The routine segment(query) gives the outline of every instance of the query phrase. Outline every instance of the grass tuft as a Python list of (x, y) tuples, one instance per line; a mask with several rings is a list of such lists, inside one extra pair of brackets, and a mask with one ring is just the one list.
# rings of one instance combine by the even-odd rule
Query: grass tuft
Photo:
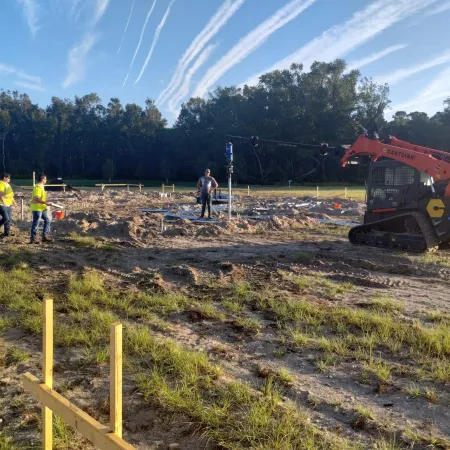
[(7, 366), (17, 365), (18, 364), (28, 361), (31, 356), (30, 353), (20, 349), (16, 347), (9, 347), (6, 352), (5, 358), (5, 362)]

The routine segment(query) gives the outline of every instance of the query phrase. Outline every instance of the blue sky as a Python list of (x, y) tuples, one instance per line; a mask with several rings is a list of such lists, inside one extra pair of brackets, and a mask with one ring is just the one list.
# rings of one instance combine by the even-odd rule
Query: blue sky
[(450, 0), (90, 0), (0, 0), (0, 15), (3, 19), (0, 31), (0, 39), (3, 43), (0, 55), (0, 88), (28, 92), (34, 102), (46, 107), (52, 96), (67, 98), (96, 92), (106, 105), (110, 97), (119, 97), (123, 103), (134, 102), (143, 105), (146, 97), (154, 98), (169, 123), (173, 123), (182, 102), (193, 96), (204, 96), (217, 85), (238, 85), (255, 83), (261, 73), (271, 70), (288, 68), (292, 62), (302, 62), (307, 69), (314, 60), (331, 61), (338, 57), (346, 59), (351, 68), (359, 68), (363, 75), (391, 85), (392, 113), (400, 109), (408, 111), (420, 110), (432, 114), (443, 108), (443, 100), (450, 96), (450, 40), (448, 36), (448, 24), (450, 20)]

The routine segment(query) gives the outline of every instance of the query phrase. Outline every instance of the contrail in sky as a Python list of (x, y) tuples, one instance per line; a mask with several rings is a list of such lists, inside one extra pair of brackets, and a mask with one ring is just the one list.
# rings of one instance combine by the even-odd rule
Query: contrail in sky
[(292, 0), (286, 5), (254, 29), (243, 38), (214, 65), (210, 68), (197, 85), (192, 97), (203, 97), (214, 84), (226, 73), (250, 54), (262, 45), (272, 34), (294, 19), (306, 9), (313, 4), (316, 0)]
[(135, 52), (128, 70), (128, 72), (123, 83), (122, 87), (124, 87), (126, 83), (133, 65), (138, 52), (142, 43), (143, 37), (149, 20), (154, 9), (156, 5), (157, 0), (154, 0), (154, 2), (152, 6), (148, 12), (142, 29), (141, 32), (140, 38), (136, 47)]
[(388, 0), (376, 0), (354, 13), (352, 17), (346, 21), (330, 28), (303, 46), (293, 53), (265, 70), (250, 77), (244, 84), (251, 85), (257, 84), (261, 75), (272, 71), (288, 69), (294, 63), (302, 63), (305, 70), (309, 70), (311, 65), (315, 60), (329, 62), (344, 56), (400, 21), (410, 17), (436, 2), (438, 0), (400, 0), (396, 1)]
[(123, 35), (121, 42), (118, 49), (117, 54), (119, 54), (127, 31), (132, 15), (135, 3), (135, 0), (134, 0), (132, 4), (130, 12)]
[(175, 1), (176, 0), (172, 0), (167, 9), (162, 19), (155, 32), (154, 38), (150, 49), (141, 71), (134, 84), (135, 85), (140, 81), (150, 61), (159, 38), (162, 30), (170, 13), (170, 11)]
[(179, 107), (180, 103), (184, 97), (188, 95), (191, 81), (194, 75), (204, 63), (205, 63), (216, 46), (214, 45), (209, 45), (200, 55), (192, 66), (188, 71), (185, 77), (183, 82), (179, 88), (178, 92), (169, 100), (169, 110), (175, 117), (178, 115)]
[(176, 68), (173, 76), (168, 86), (160, 94), (156, 102), (158, 104), (164, 103), (179, 87), (183, 81), (187, 69), (196, 56), (201, 52), (208, 43), (228, 22), (231, 18), (239, 9), (246, 0), (226, 0), (224, 2), (200, 33), (196, 36), (179, 61)]
[(367, 57), (357, 60), (348, 62), (347, 71), (356, 70), (354, 69), (359, 69), (376, 61), (396, 51), (403, 49), (408, 46), (405, 44), (391, 46), (378, 52), (372, 54)]
[(379, 83), (387, 83), (391, 86), (400, 82), (416, 74), (429, 69), (433, 68), (437, 66), (446, 64), (450, 62), (450, 50), (447, 51), (436, 57), (430, 59), (424, 62), (419, 63), (405, 68), (398, 69), (388, 74), (382, 75), (375, 77), (375, 81)]

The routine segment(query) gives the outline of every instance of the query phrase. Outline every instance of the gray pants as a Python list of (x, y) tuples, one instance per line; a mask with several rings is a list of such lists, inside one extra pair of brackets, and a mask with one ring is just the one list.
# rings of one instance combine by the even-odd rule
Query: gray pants
[(201, 202), (202, 206), (201, 217), (203, 218), (205, 213), (206, 207), (207, 205), (208, 211), (208, 218), (212, 217), (211, 216), (211, 199), (212, 201), (211, 193), (201, 193)]

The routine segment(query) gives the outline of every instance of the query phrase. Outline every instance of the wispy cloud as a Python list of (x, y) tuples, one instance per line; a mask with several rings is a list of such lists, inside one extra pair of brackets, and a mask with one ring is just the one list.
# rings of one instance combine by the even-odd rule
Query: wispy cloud
[(0, 63), (0, 75), (13, 75), (19, 79), (14, 81), (14, 84), (30, 89), (43, 91), (45, 89), (43, 85), (41, 77), (30, 75), (23, 70), (22, 69), (18, 69), (12, 66), (3, 64)]
[(0, 62), (0, 75), (3, 74), (7, 75), (12, 74), (16, 72), (16, 70), (14, 67), (7, 65), (1, 64)]
[(447, 1), (437, 6), (426, 13), (427, 16), (430, 16), (442, 13), (446, 11), (450, 10), (450, 1)]
[(193, 95), (195, 97), (203, 97), (208, 91), (225, 73), (238, 64), (259, 47), (275, 32), (294, 19), (306, 9), (313, 4), (316, 0), (292, 0), (286, 5), (253, 30), (243, 38), (213, 66), (207, 72), (197, 85)]
[(443, 102), (445, 99), (450, 97), (450, 65), (444, 69), (416, 96), (406, 102), (394, 105), (390, 111), (404, 111), (408, 112), (419, 111), (427, 112), (429, 114), (433, 114), (443, 109)]
[(154, 0), (154, 1), (147, 14), (143, 27), (142, 26), (140, 37), (137, 45), (131, 62), (129, 67), (128, 72), (123, 83), (122, 87), (124, 87), (128, 79), (129, 75), (134, 63), (135, 59), (140, 48), (142, 43), (144, 34), (148, 23), (154, 9), (156, 5), (157, 0)]
[(416, 74), (421, 72), (446, 63), (450, 62), (450, 50), (440, 55), (427, 61), (405, 68), (399, 69), (387, 74), (376, 77), (375, 80), (379, 83), (387, 83), (392, 86)]
[(66, 88), (83, 79), (85, 75), (87, 62), (86, 59), (90, 51), (98, 39), (97, 35), (93, 33), (87, 33), (79, 44), (69, 50), (68, 59), (68, 72), (62, 86)]
[(188, 71), (176, 95), (169, 100), (169, 110), (176, 118), (179, 112), (180, 104), (183, 98), (188, 95), (191, 81), (193, 77), (200, 67), (204, 65), (207, 60), (216, 47), (215, 45), (209, 45), (200, 55), (192, 66)]
[(42, 91), (46, 90), (45, 89), (42, 85), (43, 84), (27, 82), (23, 81), (15, 81), (14, 84), (21, 87), (31, 90)]
[(183, 78), (185, 78), (186, 71), (190, 64), (194, 59), (204, 48), (208, 43), (227, 23), (231, 18), (239, 9), (246, 0), (226, 0), (203, 29), (195, 38), (182, 56), (178, 63), (173, 76), (167, 87), (160, 94), (156, 102), (158, 104), (165, 102), (179, 87), (183, 82)]
[(23, 12), (29, 29), (32, 37), (34, 39), (39, 28), (38, 21), (38, 14), (39, 6), (36, 0), (17, 0), (18, 4), (22, 6)]
[(82, 14), (87, 8), (89, 6), (86, 1), (87, 0), (69, 0), (70, 7), (69, 5), (68, 12), (69, 18), (75, 22), (77, 22)]
[(358, 60), (348, 62), (347, 70), (349, 71), (362, 68), (392, 53), (403, 49), (407, 47), (407, 44), (401, 44), (399, 45), (394, 45), (380, 51), (372, 54), (365, 58)]
[(95, 25), (102, 17), (106, 11), (109, 5), (110, 1), (111, 0), (94, 0), (94, 8), (92, 20), (92, 25)]
[(18, 70), (16, 73), (18, 77), (19, 77), (30, 82), (40, 84), (42, 83), (42, 81), (41, 77), (35, 76), (30, 75), (25, 72), (22, 70)]
[(128, 28), (132, 15), (135, 3), (135, 0), (133, 0), (133, 1), (129, 15), (121, 41), (118, 49), (117, 54), (119, 54)]
[(169, 15), (172, 7), (176, 0), (172, 0), (167, 9), (161, 21), (156, 29), (150, 50), (149, 51), (146, 59), (140, 73), (135, 81), (134, 85), (136, 85), (141, 79), (152, 57), (155, 48), (158, 42), (162, 29), (163, 29)]
[(332, 27), (290, 55), (263, 71), (250, 77), (245, 84), (253, 85), (258, 83), (259, 78), (262, 74), (276, 70), (288, 69), (294, 63), (302, 63), (307, 70), (315, 60), (330, 61), (344, 56), (401, 20), (414, 15), (425, 8), (435, 3), (438, 0), (399, 0), (395, 1), (389, 0), (375, 0), (366, 7), (356, 12), (348, 21)]

